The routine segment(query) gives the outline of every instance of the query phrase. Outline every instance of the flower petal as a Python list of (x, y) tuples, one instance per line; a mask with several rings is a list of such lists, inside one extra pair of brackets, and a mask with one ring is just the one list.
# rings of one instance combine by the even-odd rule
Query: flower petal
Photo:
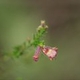
[(44, 54), (48, 56), (50, 60), (54, 60), (52, 59), (55, 58), (57, 54), (58, 50), (58, 48), (54, 47), (53, 48), (49, 47), (44, 47), (42, 50)]
[(38, 57), (39, 58), (36, 54), (35, 56), (33, 56), (34, 61), (38, 61)]

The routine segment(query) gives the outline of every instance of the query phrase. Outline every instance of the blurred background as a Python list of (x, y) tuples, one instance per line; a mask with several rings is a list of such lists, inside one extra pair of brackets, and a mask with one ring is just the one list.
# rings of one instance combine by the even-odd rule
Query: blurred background
[[(80, 38), (80, 0), (39, 0), (0, 0), (0, 80), (80, 80)], [(45, 55), (41, 54), (39, 61), (37, 63), (33, 61), (32, 57), (34, 54), (34, 50), (31, 50), (30, 48), (29, 52), (19, 58), (14, 60), (9, 56), (5, 56), (4, 52), (10, 52), (12, 51), (14, 46), (21, 44), (28, 38), (26, 37), (32, 37), (32, 34), (35, 33), (36, 28), (40, 25), (40, 20), (42, 20), (42, 19), (46, 20), (46, 23), (49, 27), (48, 32), (46, 35), (45, 39), (46, 45), (53, 46), (55, 46), (59, 48), (58, 55), (56, 59), (52, 61), (49, 60)]]

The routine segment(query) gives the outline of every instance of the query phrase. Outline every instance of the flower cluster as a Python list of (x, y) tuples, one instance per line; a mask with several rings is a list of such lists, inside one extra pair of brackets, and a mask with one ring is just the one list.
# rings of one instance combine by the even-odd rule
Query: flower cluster
[(50, 60), (52, 60), (56, 57), (58, 52), (58, 48), (54, 47), (53, 48), (48, 46), (42, 47), (38, 46), (33, 57), (34, 61), (38, 61), (41, 50)]

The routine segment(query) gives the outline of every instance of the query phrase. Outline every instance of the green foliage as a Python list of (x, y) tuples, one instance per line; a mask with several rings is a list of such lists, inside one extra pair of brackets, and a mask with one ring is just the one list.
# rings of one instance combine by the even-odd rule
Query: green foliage
[[(46, 28), (41, 26), (37, 27), (39, 28), (35, 35), (33, 36), (33, 44), (35, 47), (39, 45), (42, 45), (43, 46), (44, 45), (44, 40), (41, 40), (41, 39), (46, 32)], [(39, 27), (40, 27), (40, 28)]]
[(24, 42), (23, 44), (18, 46), (14, 47), (14, 51), (13, 52), (14, 56), (18, 57), (23, 54), (26, 47), (26, 43)]
[(44, 40), (42, 40), (42, 38), (45, 34), (47, 32), (47, 28), (48, 28), (46, 24), (45, 26), (45, 22), (43, 20), (44, 24), (43, 22), (37, 29), (36, 33), (32, 35), (34, 36), (32, 38), (31, 40), (29, 39), (21, 45), (14, 47), (13, 55), (16, 57), (18, 57), (23, 54), (26, 50), (29, 50), (27, 49), (33, 46), (35, 47), (40, 46), (44, 46), (45, 44)]

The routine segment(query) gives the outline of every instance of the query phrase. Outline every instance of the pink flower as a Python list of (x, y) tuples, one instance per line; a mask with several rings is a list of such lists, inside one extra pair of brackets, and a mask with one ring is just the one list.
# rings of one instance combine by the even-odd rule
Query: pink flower
[(38, 61), (41, 49), (41, 48), (42, 47), (38, 46), (33, 57), (34, 61)]
[(48, 46), (42, 47), (38, 46), (35, 53), (33, 57), (34, 61), (38, 61), (41, 49), (43, 53), (47, 56), (48, 56), (49, 59), (52, 60), (55, 58), (58, 52), (58, 48), (54, 47), (53, 48)]
[(44, 47), (42, 50), (44, 54), (48, 56), (50, 60), (52, 60), (56, 57), (58, 50), (58, 48), (54, 47), (53, 48), (49, 47)]

